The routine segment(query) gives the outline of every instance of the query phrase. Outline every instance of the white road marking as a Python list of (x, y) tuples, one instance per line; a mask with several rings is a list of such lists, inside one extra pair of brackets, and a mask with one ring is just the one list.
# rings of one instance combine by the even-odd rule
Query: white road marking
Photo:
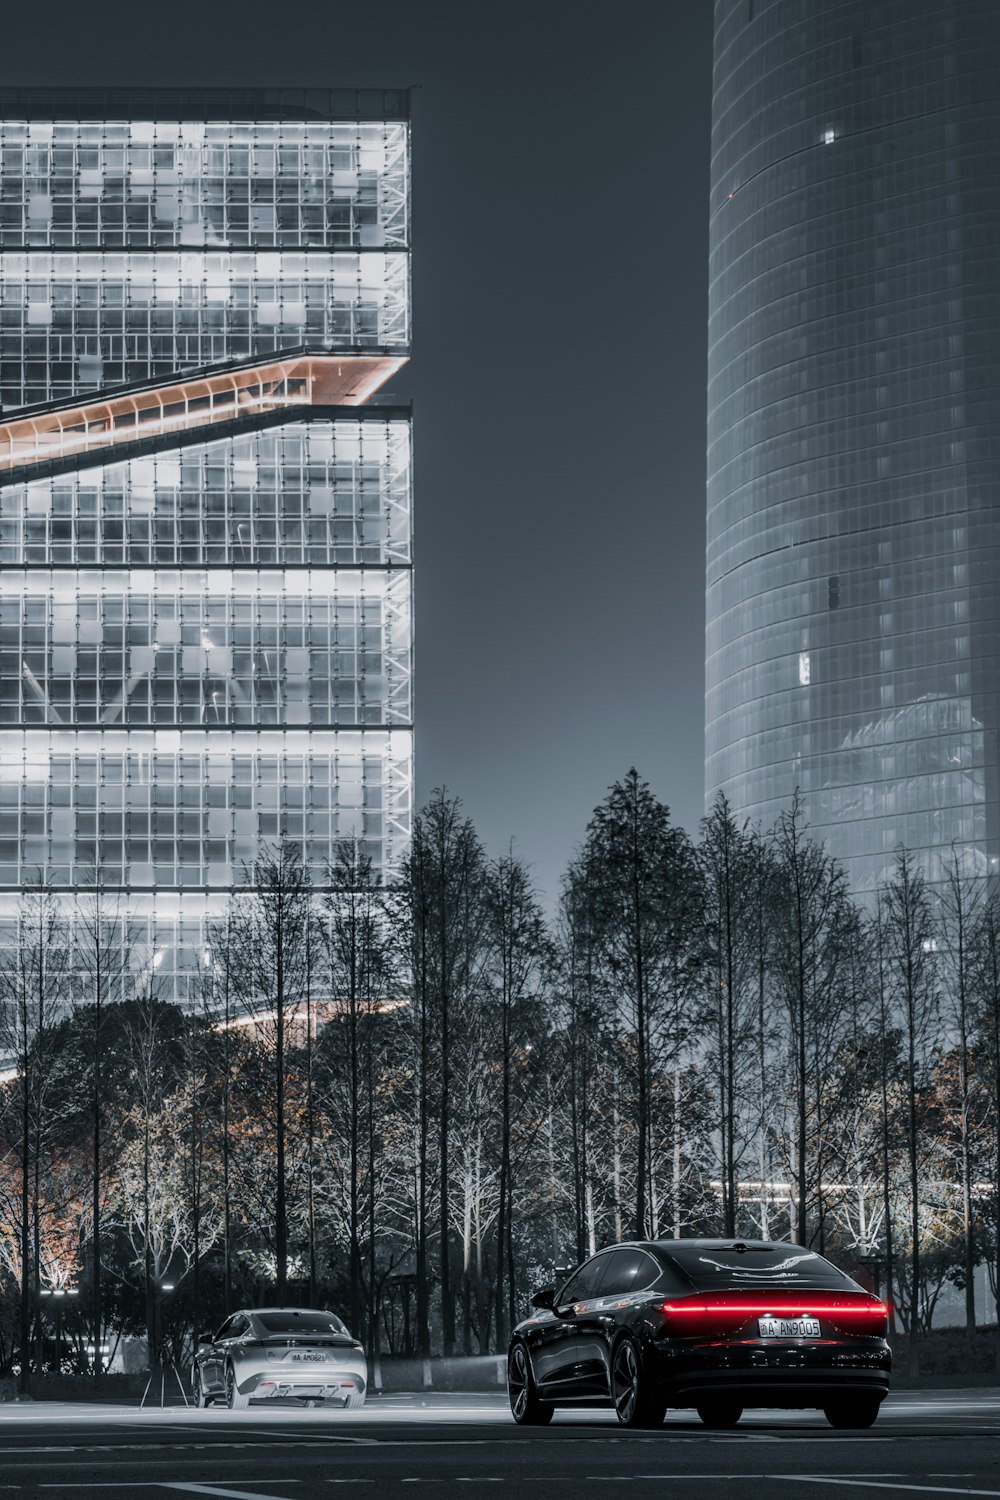
[(95, 1454), (125, 1451), (147, 1452), (156, 1451), (204, 1452), (208, 1451), (245, 1450), (257, 1448), (274, 1449), (297, 1447), (311, 1449), (321, 1448), (328, 1443), (347, 1444), (354, 1446), (382, 1446), (379, 1439), (344, 1437), (333, 1438), (289, 1437), (277, 1434), (254, 1433), (238, 1441), (212, 1440), (195, 1443), (160, 1442), (156, 1443), (75, 1443), (23, 1446), (9, 1446), (6, 1451), (9, 1457), (20, 1454), (71, 1453), (91, 1453)]
[[(160, 1482), (158, 1488), (218, 1497), (230, 1497), (230, 1500), (288, 1500), (285, 1496), (263, 1495), (258, 1492), (225, 1488), (215, 1484), (208, 1484), (173, 1482)], [(285, 1478), (281, 1483), (296, 1484), (301, 1481)]]
[(863, 1479), (853, 1479), (800, 1475), (768, 1475), (767, 1478), (798, 1483), (812, 1483), (843, 1486), (882, 1489), (903, 1490), (909, 1493), (938, 1494), (953, 1494), (979, 1496), (1000, 1497), (1000, 1490), (986, 1490), (957, 1487), (929, 1486), (920, 1484), (902, 1483), (888, 1483)]
[[(256, 1491), (247, 1492), (218, 1487), (216, 1483), (210, 1485), (159, 1480), (145, 1481), (134, 1479), (127, 1481), (110, 1481), (92, 1482), (82, 1481), (40, 1482), (39, 1488), (81, 1489), (86, 1488), (130, 1488), (169, 1489), (219, 1495), (240, 1497), (244, 1500), (288, 1500), (288, 1497), (263, 1495)], [(300, 1484), (304, 1481), (291, 1478), (279, 1480), (284, 1484)], [(240, 1479), (241, 1483), (267, 1483), (275, 1481), (257, 1481)]]

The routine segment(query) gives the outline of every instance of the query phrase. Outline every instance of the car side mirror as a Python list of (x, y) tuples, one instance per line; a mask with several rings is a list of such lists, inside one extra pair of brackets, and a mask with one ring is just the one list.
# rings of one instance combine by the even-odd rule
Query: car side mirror
[(531, 1306), (538, 1309), (553, 1310), (555, 1305), (555, 1286), (549, 1286), (541, 1289), (532, 1295), (531, 1300)]
[(212, 1344), (214, 1340), (214, 1336), (212, 1332), (203, 1332), (198, 1335), (197, 1342), (199, 1346)]

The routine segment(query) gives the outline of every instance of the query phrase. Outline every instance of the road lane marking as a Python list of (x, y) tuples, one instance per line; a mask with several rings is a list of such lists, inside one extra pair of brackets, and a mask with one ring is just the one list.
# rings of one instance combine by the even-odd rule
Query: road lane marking
[(15, 1457), (19, 1454), (51, 1454), (137, 1452), (168, 1451), (176, 1452), (211, 1451), (294, 1448), (319, 1449), (329, 1442), (348, 1444), (352, 1446), (382, 1446), (381, 1440), (371, 1438), (313, 1438), (260, 1434), (253, 1434), (239, 1441), (210, 1440), (201, 1442), (117, 1443), (104, 1442), (8, 1446), (5, 1451), (8, 1458)]
[[(160, 1481), (157, 1488), (218, 1497), (229, 1497), (229, 1500), (288, 1500), (283, 1496), (269, 1495), (248, 1491), (221, 1487), (217, 1484), (208, 1484)], [(282, 1479), (281, 1483), (297, 1484), (302, 1481), (292, 1479)]]
[(853, 1479), (800, 1475), (768, 1475), (767, 1478), (788, 1482), (809, 1483), (854, 1487), (881, 1489), (903, 1490), (909, 1493), (938, 1494), (952, 1494), (977, 1496), (1000, 1497), (1000, 1490), (973, 1489), (962, 1487), (944, 1487), (905, 1483), (890, 1483), (861, 1479)]

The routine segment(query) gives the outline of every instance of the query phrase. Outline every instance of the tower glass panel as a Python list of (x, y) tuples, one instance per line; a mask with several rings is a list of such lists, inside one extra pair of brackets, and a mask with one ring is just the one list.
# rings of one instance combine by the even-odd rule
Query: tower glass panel
[(917, 853), (931, 879), (940, 879), (956, 845), (968, 869), (982, 870), (998, 855), (997, 756), (998, 544), (1000, 540), (1000, 301), (995, 252), (1000, 223), (995, 184), (1000, 167), (1000, 16), (990, 0), (843, 0), (824, 6), (792, 0), (717, 0), (712, 157), (707, 594), (707, 794), (724, 791), (738, 814), (769, 824), (800, 788), (813, 832), (845, 860), (856, 891), (872, 890), (902, 842)]

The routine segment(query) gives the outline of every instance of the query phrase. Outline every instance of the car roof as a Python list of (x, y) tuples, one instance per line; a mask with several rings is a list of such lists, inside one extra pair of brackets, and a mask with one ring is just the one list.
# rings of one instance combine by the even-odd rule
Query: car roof
[(274, 1306), (275, 1307), (247, 1308), (240, 1310), (251, 1316), (268, 1315), (272, 1314), (293, 1315), (339, 1317), (339, 1315), (326, 1308), (311, 1308)]
[(669, 1253), (679, 1247), (704, 1248), (740, 1250), (765, 1250), (769, 1249), (785, 1251), (789, 1249), (804, 1248), (790, 1241), (776, 1241), (715, 1236), (691, 1238), (684, 1237), (663, 1239), (647, 1242), (651, 1246)]
[[(723, 1236), (701, 1237), (688, 1237), (682, 1236), (649, 1240), (637, 1240), (617, 1242), (603, 1246), (587, 1257), (586, 1261), (622, 1249), (638, 1249), (654, 1255), (662, 1254), (671, 1255), (680, 1250), (704, 1250), (761, 1251), (770, 1250), (783, 1253), (796, 1250), (816, 1254), (795, 1242), (737, 1238)], [(580, 1262), (577, 1266), (561, 1273), (564, 1277), (586, 1262)]]

